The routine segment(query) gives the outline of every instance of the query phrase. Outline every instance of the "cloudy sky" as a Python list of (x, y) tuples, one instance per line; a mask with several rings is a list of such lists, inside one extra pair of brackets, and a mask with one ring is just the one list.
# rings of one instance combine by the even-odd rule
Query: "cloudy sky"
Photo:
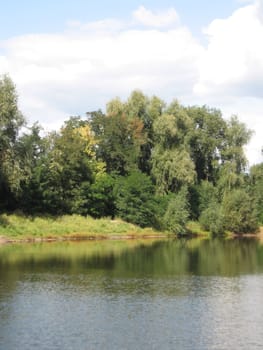
[(124, 0), (91, 0), (10, 0), (1, 2), (0, 21), (0, 74), (8, 72), (16, 85), (20, 99), (20, 108), (30, 123), (38, 120), (47, 130), (58, 128), (69, 115), (83, 115), (88, 111), (104, 108), (107, 101), (117, 96), (124, 99), (135, 89), (140, 89), (148, 95), (156, 95), (169, 102), (175, 97), (184, 105), (203, 104), (221, 109), (225, 118), (235, 114), (255, 132), (246, 152), (251, 165), (263, 161), (261, 154), (263, 125), (263, 0), (221, 0), (216, 2), (209, 0)]

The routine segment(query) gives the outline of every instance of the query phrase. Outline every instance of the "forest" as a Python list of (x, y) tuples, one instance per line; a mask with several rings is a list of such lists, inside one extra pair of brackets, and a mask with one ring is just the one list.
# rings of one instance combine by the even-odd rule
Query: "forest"
[(87, 112), (85, 117), (71, 116), (64, 122), (59, 131), (45, 132), (39, 123), (29, 126), (18, 106), (18, 97), (14, 83), (8, 75), (0, 77), (0, 213), (18, 212), (29, 216), (76, 214), (97, 218), (108, 217), (112, 219), (119, 218), (142, 227), (150, 227), (179, 234), (187, 234), (187, 224), (190, 220), (199, 222), (203, 228), (216, 235), (223, 234), (228, 231), (236, 233), (254, 233), (263, 222), (263, 163), (249, 167), (244, 151), (244, 146), (249, 142), (252, 132), (233, 115), (228, 121), (224, 119), (220, 110), (206, 106), (183, 106), (176, 99), (168, 104), (156, 96), (149, 97), (139, 90), (133, 91), (125, 102), (116, 97), (107, 103), (105, 111), (100, 110)]

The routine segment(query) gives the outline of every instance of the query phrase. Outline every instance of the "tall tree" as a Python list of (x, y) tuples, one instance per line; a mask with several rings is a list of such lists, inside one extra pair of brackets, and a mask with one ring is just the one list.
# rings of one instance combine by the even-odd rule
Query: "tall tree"
[(230, 191), (235, 188), (240, 188), (244, 183), (244, 176), (247, 165), (247, 159), (244, 151), (244, 147), (248, 142), (252, 134), (251, 130), (248, 130), (244, 123), (241, 123), (236, 116), (232, 116), (230, 120), (227, 122), (227, 126), (225, 134), (224, 142), (224, 146), (221, 152), (221, 164), (219, 173), (218, 186), (222, 194), (227, 191)]
[(155, 96), (149, 98), (140, 91), (138, 90), (133, 91), (125, 104), (125, 109), (127, 114), (130, 119), (137, 118), (143, 123), (143, 130), (145, 137), (145, 142), (141, 145), (140, 149), (139, 162), (139, 169), (146, 174), (150, 175), (151, 169), (151, 159), (152, 151), (154, 144), (154, 137), (153, 124), (156, 119), (162, 114), (165, 104), (162, 100)]
[(9, 199), (19, 191), (21, 179), (23, 178), (23, 172), (20, 166), (18, 157), (15, 151), (15, 146), (20, 129), (25, 124), (25, 120), (18, 107), (18, 97), (15, 86), (9, 76), (5, 75), (0, 78), (0, 196), (1, 206), (8, 206)]
[(104, 171), (104, 165), (95, 159), (95, 141), (87, 121), (83, 121), (77, 117), (71, 117), (63, 126), (59, 134), (50, 135), (53, 146), (49, 152), (47, 157), (42, 163), (40, 168), (38, 177), (42, 191), (42, 200), (46, 210), (54, 214), (69, 213), (74, 213), (85, 214), (88, 212), (87, 205), (90, 186), (94, 181), (96, 174)]
[(216, 109), (211, 109), (206, 106), (200, 107), (194, 106), (186, 108), (187, 113), (193, 122), (193, 127), (188, 136), (188, 140), (190, 147), (191, 158), (194, 162), (197, 175), (198, 182), (205, 180), (211, 181), (215, 183), (217, 179), (221, 161), (221, 153), (225, 143), (225, 137), (227, 126), (226, 122), (222, 117), (221, 111)]
[(105, 115), (101, 112), (93, 113), (91, 115), (91, 125), (96, 137), (97, 145), (96, 151), (98, 158), (103, 160), (106, 164), (106, 168), (108, 173), (114, 172), (120, 175), (127, 175), (129, 172), (138, 168), (138, 161), (140, 153), (140, 147), (145, 141), (145, 135), (143, 129), (143, 123), (138, 117), (129, 118), (126, 113), (122, 111), (118, 100), (114, 100), (109, 103), (107, 109), (109, 114)]
[(176, 192), (184, 185), (189, 185), (195, 182), (195, 173), (194, 164), (190, 158), (189, 147), (187, 143), (187, 135), (192, 126), (192, 122), (191, 120), (183, 108), (176, 100), (168, 108), (163, 115), (159, 116), (154, 122), (155, 144), (152, 156), (152, 173), (156, 181), (157, 188), (157, 192), (161, 193)]
[(251, 167), (250, 172), (250, 179), (251, 193), (253, 199), (254, 197), (257, 213), (258, 222), (262, 224), (263, 224), (263, 163), (261, 163)]

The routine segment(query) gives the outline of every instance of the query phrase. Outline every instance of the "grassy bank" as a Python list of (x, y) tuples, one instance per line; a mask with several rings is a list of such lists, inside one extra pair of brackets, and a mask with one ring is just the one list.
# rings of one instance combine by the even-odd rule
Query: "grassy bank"
[(161, 236), (166, 237), (166, 233), (157, 232), (150, 228), (143, 229), (135, 225), (123, 221), (119, 219), (114, 220), (106, 219), (94, 219), (90, 217), (85, 217), (77, 215), (68, 215), (57, 217), (26, 217), (22, 215), (13, 215), (2, 214), (0, 217), (0, 236), (2, 241), (11, 240), (11, 241), (28, 240), (67, 239), (78, 239), (85, 239), (128, 238), (138, 238), (156, 236)]
[[(13, 215), (2, 214), (0, 217), (0, 243), (11, 241), (22, 241), (55, 240), (82, 239), (117, 239), (162, 237), (165, 238), (169, 236), (175, 236), (170, 233), (157, 231), (151, 228), (141, 228), (135, 225), (125, 222), (120, 219), (111, 220), (106, 218), (102, 219), (96, 219), (89, 217), (85, 217), (78, 215), (66, 215), (58, 217), (47, 216), (39, 217), (34, 217), (11, 214)], [(207, 237), (211, 237), (210, 232), (203, 230), (198, 222), (190, 222), (186, 225), (190, 236)], [(263, 226), (257, 236), (263, 240)], [(226, 237), (232, 237), (236, 236), (227, 231)], [(255, 234), (250, 235), (255, 237)]]

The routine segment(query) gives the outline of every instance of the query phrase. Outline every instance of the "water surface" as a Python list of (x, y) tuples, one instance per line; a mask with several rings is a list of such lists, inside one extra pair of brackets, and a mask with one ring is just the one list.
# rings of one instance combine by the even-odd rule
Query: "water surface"
[(263, 349), (263, 247), (257, 240), (250, 240), (201, 240), (88, 242), (76, 243), (72, 242), (18, 245), (6, 245), (0, 247), (0, 349), (6, 350), (19, 349), (168, 349), (250, 349)]

